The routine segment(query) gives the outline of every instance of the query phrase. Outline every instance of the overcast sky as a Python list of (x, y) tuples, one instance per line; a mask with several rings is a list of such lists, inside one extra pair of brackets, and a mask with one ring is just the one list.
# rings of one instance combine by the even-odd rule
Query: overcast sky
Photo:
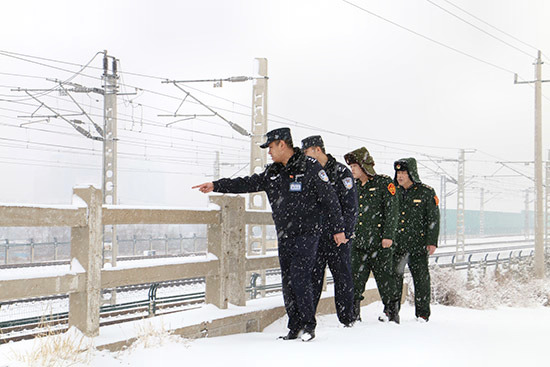
[[(16, 88), (50, 88), (56, 85), (45, 78), (67, 80), (90, 87), (101, 87), (102, 50), (119, 59), (121, 92), (138, 94), (119, 97), (119, 202), (125, 204), (204, 206), (206, 197), (190, 189), (191, 184), (212, 180), (216, 151), (220, 151), (221, 176), (248, 174), (249, 142), (217, 117), (178, 122), (165, 127), (176, 119), (157, 115), (175, 113), (184, 94), (172, 85), (161, 83), (162, 79), (205, 79), (254, 74), (254, 57), (268, 58), (269, 89), (268, 94), (269, 129), (290, 126), (297, 146), (305, 136), (321, 133), (329, 150), (339, 159), (347, 152), (364, 145), (373, 153), (378, 171), (393, 176), (392, 161), (414, 155), (420, 162), (420, 177), (439, 192), (442, 172), (456, 179), (459, 149), (477, 150), (468, 154), (466, 208), (478, 210), (481, 188), (486, 189), (486, 210), (523, 211), (525, 190), (531, 182), (517, 173), (533, 176), (533, 166), (515, 163), (505, 169), (498, 161), (533, 161), (534, 91), (531, 85), (514, 85), (514, 72), (523, 80), (533, 80), (536, 50), (550, 43), (550, 4), (542, 0), (352, 0), (353, 5), (339, 0), (249, 1), (21, 1), (7, 3), (0, 16), (0, 30), (4, 36), (0, 54), (0, 160), (3, 174), (0, 183), (0, 202), (69, 203), (73, 185), (85, 183), (101, 184), (101, 145), (82, 136), (60, 118), (44, 121), (26, 116), (53, 113)], [(188, 83), (191, 93), (234, 122), (250, 130), (251, 82), (212, 87), (212, 83)], [(39, 95), (40, 102), (60, 113), (79, 112), (79, 107), (57, 92)], [(90, 117), (102, 124), (102, 97), (94, 93), (73, 95)], [(178, 112), (205, 113), (187, 100)], [(547, 117), (543, 115), (544, 159), (548, 156)], [(447, 207), (456, 207), (456, 194), (448, 197)], [(543, 109), (549, 106), (550, 92), (544, 92)], [(457, 16), (483, 29), (487, 34), (460, 20)], [(542, 78), (550, 76), (545, 63)], [(89, 67), (74, 76), (90, 60)], [(511, 38), (491, 26), (515, 36)], [(449, 182), (448, 191), (457, 187)]]

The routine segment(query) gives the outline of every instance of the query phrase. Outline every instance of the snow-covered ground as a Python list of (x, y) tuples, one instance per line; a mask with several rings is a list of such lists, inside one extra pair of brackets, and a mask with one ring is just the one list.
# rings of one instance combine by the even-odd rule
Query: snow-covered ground
[[(376, 320), (382, 305), (378, 302), (362, 308), (363, 321), (352, 328), (342, 328), (334, 315), (318, 316), (317, 338), (310, 342), (277, 340), (278, 336), (286, 333), (286, 317), (277, 321), (262, 332), (193, 340), (168, 335), (159, 329), (157, 335), (149, 329), (149, 337), (144, 337), (127, 350), (115, 353), (93, 350), (88, 355), (86, 361), (51, 364), (57, 366), (99, 366), (103, 367), (140, 366), (221, 366), (329, 366), (351, 364), (379, 366), (516, 366), (547, 366), (549, 357), (546, 350), (550, 328), (550, 308), (503, 308), (488, 310), (476, 310), (436, 305), (432, 307), (432, 319), (427, 323), (419, 323), (414, 319), (414, 307), (404, 304), (401, 313), (401, 325), (380, 323)], [(29, 354), (39, 341), (34, 340), (0, 345), (0, 366), (19, 367), (32, 365), (22, 361), (22, 357)]]

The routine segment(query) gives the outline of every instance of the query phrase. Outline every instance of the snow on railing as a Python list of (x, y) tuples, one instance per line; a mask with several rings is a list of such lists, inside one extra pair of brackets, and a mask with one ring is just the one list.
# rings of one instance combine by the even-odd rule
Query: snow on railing
[[(245, 211), (245, 197), (224, 195), (211, 197), (212, 204), (208, 209), (150, 208), (104, 205), (101, 191), (91, 186), (73, 188), (73, 205), (56, 206), (0, 205), (0, 226), (12, 227), (57, 226), (71, 227), (71, 254), (72, 264), (79, 264), (78, 272), (70, 267), (50, 274), (37, 267), (34, 275), (18, 276), (13, 269), (3, 270), (0, 282), (0, 301), (45, 296), (55, 294), (69, 294), (69, 326), (75, 326), (88, 336), (96, 336), (99, 330), (99, 312), (101, 304), (101, 289), (129, 285), (173, 280), (194, 277), (206, 277), (206, 302), (223, 309), (230, 303), (241, 306), (246, 304), (246, 272), (279, 267), (277, 256), (245, 257), (246, 232), (245, 225), (250, 224), (260, 225), (272, 224), (271, 212)], [(167, 258), (155, 262), (144, 260), (107, 269), (103, 267), (102, 244), (103, 226), (120, 224), (208, 224), (207, 241), (208, 250), (206, 255), (189, 258)]]

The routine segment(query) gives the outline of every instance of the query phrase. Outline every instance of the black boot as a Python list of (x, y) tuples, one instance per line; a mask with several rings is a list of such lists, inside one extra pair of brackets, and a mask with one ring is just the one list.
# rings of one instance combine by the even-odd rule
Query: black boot
[(390, 303), (388, 311), (389, 311), (388, 318), (390, 322), (395, 322), (396, 324), (400, 324), (399, 309), (400, 311), (400, 301), (395, 301)]
[(298, 338), (302, 334), (302, 330), (298, 329), (300, 330), (290, 330), (287, 335), (277, 337), (279, 338), (277, 339), (288, 340), (294, 340)]
[(382, 314), (378, 317), (378, 321), (383, 322), (388, 322), (390, 317), (390, 310), (389, 312), (390, 307), (388, 305), (384, 304), (383, 314)]
[(362, 321), (361, 318), (360, 314), (361, 300), (355, 300), (353, 305), (353, 309), (354, 321)]

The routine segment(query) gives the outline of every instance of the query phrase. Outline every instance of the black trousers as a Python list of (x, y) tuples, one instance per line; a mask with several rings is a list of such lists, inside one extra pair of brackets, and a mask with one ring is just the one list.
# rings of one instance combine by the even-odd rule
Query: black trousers
[(334, 280), (335, 303), (337, 315), (340, 322), (347, 325), (353, 321), (353, 281), (351, 267), (351, 239), (348, 243), (337, 246), (331, 234), (323, 233), (319, 243), (316, 260), (312, 276), (313, 280), (315, 309), (317, 308), (321, 295), (326, 266), (328, 265)]
[(279, 261), (282, 274), (282, 281), (283, 295), (285, 307), (288, 317), (288, 328), (291, 330), (299, 330), (314, 331), (316, 326), (312, 281), (312, 272), (315, 261), (319, 240), (318, 236), (309, 235), (283, 239), (279, 239), (278, 249), (279, 255)]

